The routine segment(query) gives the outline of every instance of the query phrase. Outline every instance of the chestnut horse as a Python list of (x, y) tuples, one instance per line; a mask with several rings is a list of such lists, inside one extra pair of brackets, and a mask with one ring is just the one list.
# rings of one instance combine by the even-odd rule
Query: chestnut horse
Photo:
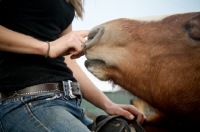
[(189, 12), (191, 13), (174, 14), (155, 21), (145, 21), (122, 18), (106, 22), (93, 28), (90, 32), (85, 47), (85, 55), (87, 59), (85, 63), (86, 68), (95, 76), (101, 80), (108, 80), (120, 86), (147, 103), (155, 110), (155, 115), (147, 119), (146, 123), (143, 124), (144, 129), (148, 132), (190, 132), (200, 128), (198, 128), (200, 124), (200, 12)]

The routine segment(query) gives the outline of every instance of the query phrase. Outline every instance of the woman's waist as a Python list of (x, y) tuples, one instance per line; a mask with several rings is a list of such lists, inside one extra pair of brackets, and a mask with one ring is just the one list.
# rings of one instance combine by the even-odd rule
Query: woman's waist
[[(3, 91), (11, 91), (23, 89), (23, 88), (35, 85), (46, 83), (53, 83), (60, 82), (64, 80), (69, 80), (76, 81), (72, 74), (68, 73), (64, 73), (61, 75), (49, 73), (43, 74), (39, 72), (34, 72), (31, 74), (30, 74), (27, 72), (23, 72), (23, 74), (15, 74), (11, 76), (9, 76), (9, 75), (5, 77), (0, 79), (0, 92)], [(26, 73), (28, 74), (25, 74)]]
[(72, 80), (68, 80), (66, 81), (62, 81), (54, 83), (44, 83), (27, 87), (24, 88), (19, 90), (12, 90), (0, 92), (0, 100), (4, 99), (17, 98), (24, 96), (35, 95), (45, 93), (59, 93), (61, 92), (66, 93), (72, 98), (76, 98), (78, 96), (82, 96), (81, 93), (80, 87), (78, 83), (76, 82), (70, 81)]
[[(22, 55), (16, 54), (16, 58), (13, 53), (1, 54), (6, 52), (0, 52), (0, 60), (1, 58), (0, 65), (0, 91), (14, 90), (18, 90), (28, 86), (36, 85), (38, 84), (52, 82), (56, 82), (70, 79), (71, 80), (75, 80), (73, 77), (72, 72), (66, 65), (63, 61), (62, 58), (52, 59), (46, 58), (45, 60), (45, 57), (33, 56), (27, 57), (30, 55)], [(37, 58), (41, 58), (38, 61)]]

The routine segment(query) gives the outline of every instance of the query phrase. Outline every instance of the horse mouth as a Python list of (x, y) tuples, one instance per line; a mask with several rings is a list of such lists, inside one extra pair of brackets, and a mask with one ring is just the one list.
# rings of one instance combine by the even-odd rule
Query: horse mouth
[(95, 60), (97, 59), (93, 60), (86, 60), (85, 62), (85, 66), (86, 68), (94, 66), (105, 66), (106, 65), (105, 61), (101, 60)]

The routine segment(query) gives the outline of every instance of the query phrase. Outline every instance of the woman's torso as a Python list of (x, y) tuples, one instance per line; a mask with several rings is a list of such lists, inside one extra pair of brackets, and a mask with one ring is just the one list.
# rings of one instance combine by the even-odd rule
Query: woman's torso
[[(68, 27), (71, 23), (74, 17), (74, 9), (72, 5), (66, 2), (66, 0), (5, 0), (0, 0), (0, 25), (12, 30), (31, 36), (42, 41), (51, 41), (57, 39), (62, 31)], [(47, 58), (43, 56), (35, 55), (19, 54), (0, 51), (0, 91), (4, 91), (21, 89), (28, 86), (35, 85), (42, 83), (52, 82), (56, 82), (69, 79), (75, 81), (72, 75), (72, 71), (68, 68), (64, 62), (64, 57), (59, 57), (55, 59)]]

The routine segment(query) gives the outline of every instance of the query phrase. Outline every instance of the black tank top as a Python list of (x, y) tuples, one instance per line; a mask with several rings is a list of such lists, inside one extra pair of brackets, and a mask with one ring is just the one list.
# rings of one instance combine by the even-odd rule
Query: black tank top
[[(74, 18), (75, 13), (72, 5), (64, 0), (0, 0), (0, 25), (12, 30), (31, 36), (39, 40), (46, 41), (51, 41), (57, 39), (62, 31), (68, 27), (71, 23)], [(16, 90), (21, 89), (26, 87), (43, 83), (54, 82), (65, 80), (69, 80), (76, 81), (73, 76), (72, 71), (68, 68), (64, 62), (64, 57), (59, 57), (55, 59), (47, 58), (43, 56), (27, 54), (19, 54), (1, 51), (0, 52), (0, 91)]]

